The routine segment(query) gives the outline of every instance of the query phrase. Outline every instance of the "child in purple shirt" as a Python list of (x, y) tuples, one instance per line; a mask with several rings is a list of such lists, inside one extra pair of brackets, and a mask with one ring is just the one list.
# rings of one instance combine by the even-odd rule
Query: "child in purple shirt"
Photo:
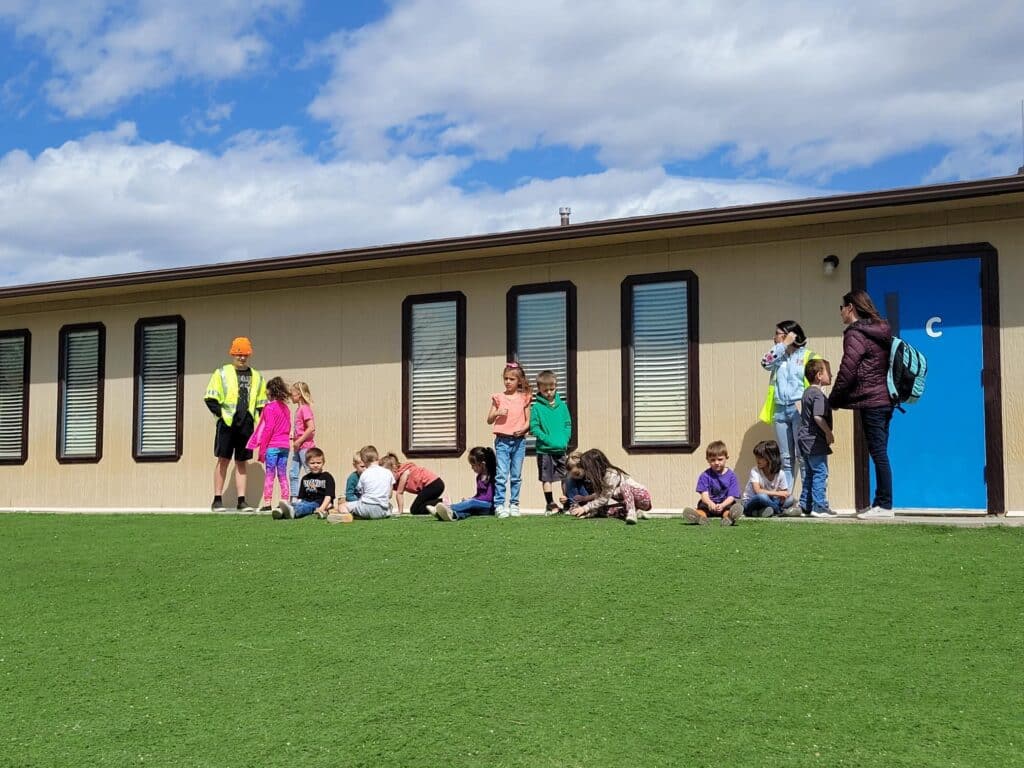
[(683, 516), (686, 522), (692, 524), (706, 524), (709, 517), (720, 517), (722, 526), (734, 525), (743, 515), (743, 508), (738, 478), (732, 470), (726, 466), (728, 451), (723, 441), (714, 441), (706, 448), (706, 458), (710, 466), (698, 478), (696, 490), (701, 496), (696, 509), (688, 507), (683, 510)]
[(450, 505), (442, 503), (435, 505), (435, 514), (439, 520), (446, 521), (461, 520), (474, 515), (494, 515), (495, 474), (496, 470), (496, 454), (491, 447), (474, 447), (469, 451), (468, 460), (471, 467), (476, 474), (476, 494), (472, 497)]

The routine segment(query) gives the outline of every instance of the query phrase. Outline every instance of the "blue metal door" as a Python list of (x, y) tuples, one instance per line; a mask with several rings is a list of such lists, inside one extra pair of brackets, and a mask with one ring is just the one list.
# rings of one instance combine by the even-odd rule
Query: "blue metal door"
[(906, 413), (895, 412), (891, 424), (889, 451), (894, 473), (894, 506), (898, 508), (987, 509), (986, 459), (981, 290), (981, 257), (867, 266), (866, 289), (893, 326), (894, 333), (925, 353), (929, 365), (925, 393), (919, 402), (905, 406)]

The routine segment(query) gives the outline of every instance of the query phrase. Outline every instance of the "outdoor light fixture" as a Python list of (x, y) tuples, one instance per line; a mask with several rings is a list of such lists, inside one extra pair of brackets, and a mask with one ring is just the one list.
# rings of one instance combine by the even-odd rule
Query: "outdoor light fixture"
[(831, 276), (839, 265), (839, 260), (837, 256), (833, 255), (827, 255), (823, 260), (823, 271), (825, 276)]

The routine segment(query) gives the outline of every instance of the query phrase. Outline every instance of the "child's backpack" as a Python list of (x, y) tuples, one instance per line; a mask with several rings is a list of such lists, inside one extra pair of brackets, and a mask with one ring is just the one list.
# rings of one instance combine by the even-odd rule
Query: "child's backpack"
[(889, 367), (887, 375), (887, 384), (891, 399), (898, 409), (902, 411), (900, 404), (905, 403), (912, 404), (918, 401), (924, 392), (928, 367), (926, 357), (918, 350), (907, 342), (897, 337), (893, 337), (890, 353)]

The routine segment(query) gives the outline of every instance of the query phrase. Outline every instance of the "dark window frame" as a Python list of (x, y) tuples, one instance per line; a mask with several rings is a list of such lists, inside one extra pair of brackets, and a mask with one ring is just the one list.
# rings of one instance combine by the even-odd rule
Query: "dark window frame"
[[(402, 449), (404, 456), (411, 458), (448, 458), (462, 456), (466, 447), (466, 420), (465, 407), (466, 385), (466, 296), (460, 291), (410, 295), (404, 299), (402, 305)], [(457, 355), (456, 378), (456, 448), (442, 448), (436, 447), (418, 448), (411, 446), (411, 425), (412, 315), (413, 307), (419, 304), (444, 303), (453, 301), (456, 306), (456, 347)]]
[[(621, 283), (620, 305), (621, 309), (621, 376), (622, 444), (627, 453), (635, 454), (656, 453), (694, 453), (700, 444), (699, 337), (699, 280), (691, 269), (626, 276)], [(632, 408), (633, 378), (632, 362), (633, 352), (633, 287), (660, 282), (683, 282), (687, 283), (688, 371), (688, 436), (686, 440), (636, 444), (632, 430), (633, 413)]]
[[(512, 286), (506, 294), (506, 360), (518, 362), (518, 300), (521, 296), (534, 294), (564, 292), (566, 296), (566, 363), (568, 380), (566, 384), (567, 403), (572, 421), (572, 431), (568, 451), (574, 451), (578, 444), (577, 353), (577, 288), (572, 281), (553, 281), (554, 282), (524, 284)], [(533, 371), (528, 374), (535, 377), (540, 371)], [(528, 452), (535, 453), (532, 447)], [(531, 381), (531, 385), (535, 385), (535, 381)]]
[[(62, 464), (100, 463), (103, 455), (103, 433), (104, 411), (106, 331), (104, 324), (99, 322), (71, 324), (61, 327), (59, 334), (58, 356), (59, 360), (58, 381), (58, 396), (55, 451), (57, 461)], [(67, 457), (62, 454), (62, 426), (65, 418), (67, 363), (67, 342), (70, 332), (97, 330), (98, 336), (96, 434), (96, 453), (90, 456), (79, 456)]]
[(31, 361), (31, 332), (27, 329), (13, 329), (0, 332), (0, 338), (23, 338), (24, 344), (22, 387), (23, 392), (21, 449), (19, 458), (0, 458), (0, 465), (24, 465), (28, 459), (28, 443), (29, 409)]
[[(146, 463), (159, 462), (176, 462), (180, 460), (183, 450), (183, 414), (185, 335), (185, 322), (183, 317), (178, 315), (139, 318), (136, 322), (134, 339), (132, 446), (133, 461)], [(173, 453), (161, 454), (140, 454), (140, 414), (141, 400), (140, 396), (143, 352), (144, 329), (149, 326), (170, 324), (177, 325), (177, 390), (175, 424), (175, 449)]]

